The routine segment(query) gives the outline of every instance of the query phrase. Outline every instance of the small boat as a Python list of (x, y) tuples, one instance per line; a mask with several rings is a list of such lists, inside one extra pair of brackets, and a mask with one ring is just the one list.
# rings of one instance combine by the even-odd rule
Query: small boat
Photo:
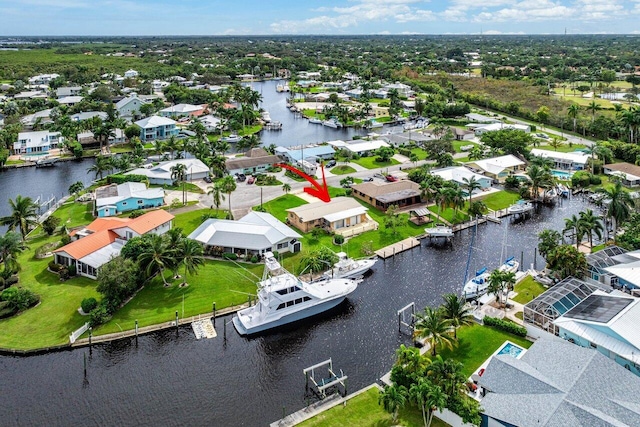
[(255, 305), (239, 311), (232, 319), (234, 326), (240, 335), (248, 335), (261, 332), (322, 313), (338, 305), (351, 293), (356, 289), (360, 281), (354, 279), (336, 278), (310, 283), (301, 280), (282, 267), (271, 252), (265, 252), (265, 267), (262, 280), (258, 284), (257, 301)]
[(476, 275), (464, 285), (463, 289), (462, 294), (465, 299), (471, 299), (482, 295), (486, 293), (489, 285), (488, 279), (490, 275), (487, 268), (485, 267), (480, 270), (476, 271)]
[(533, 204), (524, 200), (520, 200), (515, 203), (517, 204), (512, 205), (507, 208), (507, 213), (512, 214), (522, 214), (527, 213), (533, 210), (534, 208)]
[(370, 125), (369, 123), (368, 128), (373, 129), (377, 128), (381, 128), (383, 127), (383, 123), (379, 122), (375, 120), (371, 120)]
[(284, 92), (284, 85), (280, 84), (279, 83), (276, 87), (276, 91), (279, 93)]
[(511, 272), (515, 273), (518, 270), (519, 266), (519, 262), (514, 259), (514, 257), (510, 257), (505, 260), (505, 262), (497, 269), (500, 271), (507, 272)]
[(377, 261), (377, 258), (373, 258), (356, 260), (348, 257), (346, 253), (342, 252), (337, 253), (339, 261), (334, 264), (334, 268), (325, 273), (325, 277), (330, 278), (353, 278), (361, 276), (372, 268)]
[(322, 125), (325, 126), (333, 128), (341, 128), (342, 126), (342, 124), (336, 119), (332, 119), (334, 118), (330, 119), (329, 119), (322, 122)]
[(314, 124), (322, 124), (323, 122), (322, 120), (316, 117), (313, 117), (309, 118), (309, 123)]
[(271, 122), (271, 118), (269, 112), (265, 111), (261, 113), (262, 120), (266, 123), (267, 123)]
[(43, 159), (38, 159), (35, 163), (36, 167), (50, 167), (54, 166), (57, 160), (57, 158), (41, 158)]
[(568, 197), (570, 192), (569, 188), (565, 185), (560, 183), (558, 183), (556, 187), (557, 192), (560, 196), (564, 197)]
[(222, 141), (232, 143), (239, 142), (242, 138), (242, 137), (236, 134), (229, 134), (231, 135), (221, 138)]
[(265, 129), (270, 130), (282, 130), (282, 123), (278, 121), (272, 121), (270, 122), (265, 124)]
[(429, 228), (425, 228), (425, 233), (430, 237), (445, 237), (449, 238), (454, 236), (453, 228), (441, 223), (437, 223), (434, 227)]
[(283, 91), (286, 92), (290, 92), (290, 86), (287, 84), (286, 83), (283, 87)]

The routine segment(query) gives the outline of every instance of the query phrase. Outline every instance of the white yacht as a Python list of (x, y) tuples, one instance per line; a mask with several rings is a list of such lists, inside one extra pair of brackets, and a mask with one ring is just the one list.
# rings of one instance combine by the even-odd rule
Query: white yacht
[(476, 271), (476, 275), (464, 285), (462, 293), (463, 297), (467, 299), (471, 299), (482, 295), (486, 293), (489, 285), (488, 279), (490, 275), (486, 267), (485, 267), (480, 270)]
[(316, 117), (313, 117), (309, 118), (309, 123), (314, 124), (322, 124), (323, 122), (322, 120)]
[(276, 87), (276, 91), (279, 93), (284, 92), (284, 85), (282, 84), (278, 84)]
[(220, 139), (223, 141), (231, 143), (239, 142), (242, 138), (242, 137), (236, 134), (230, 134), (229, 136), (223, 137)]
[(520, 214), (527, 213), (533, 210), (534, 208), (533, 204), (531, 202), (527, 202), (523, 200), (519, 200), (516, 204), (512, 205), (507, 208), (507, 212), (510, 214)]
[(454, 236), (453, 228), (445, 225), (445, 224), (438, 223), (433, 227), (429, 228), (425, 228), (425, 233), (430, 237), (445, 237), (449, 238)]
[(330, 119), (329, 119), (322, 122), (322, 125), (325, 126), (333, 128), (338, 128), (342, 127), (342, 124), (336, 119), (332, 119), (334, 118)]
[(497, 269), (500, 271), (512, 272), (514, 273), (518, 270), (519, 266), (519, 262), (514, 259), (514, 257), (510, 257), (505, 260), (505, 262)]
[(373, 258), (356, 260), (349, 258), (345, 252), (339, 252), (337, 255), (339, 259), (332, 269), (325, 273), (325, 277), (340, 278), (353, 278), (361, 276), (372, 268), (377, 261), (377, 258)]
[(258, 301), (255, 305), (239, 311), (233, 318), (233, 324), (240, 335), (247, 335), (256, 333), (299, 320), (321, 313), (336, 306), (344, 300), (346, 296), (355, 290), (359, 282), (358, 280), (340, 278), (336, 279), (328, 279), (312, 283), (304, 282), (283, 268), (270, 251), (265, 256), (265, 267), (263, 278), (258, 285)]

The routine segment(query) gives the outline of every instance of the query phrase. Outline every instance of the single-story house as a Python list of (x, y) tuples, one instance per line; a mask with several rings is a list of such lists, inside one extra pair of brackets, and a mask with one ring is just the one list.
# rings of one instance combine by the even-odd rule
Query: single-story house
[(370, 218), (366, 213), (368, 209), (352, 198), (348, 197), (333, 197), (330, 202), (324, 202), (320, 201), (288, 209), (287, 223), (297, 228), (303, 232), (309, 232), (314, 228), (319, 227), (329, 231), (341, 234), (343, 233), (351, 235), (350, 230), (356, 230), (362, 232), (377, 228), (377, 223)]
[(136, 70), (130, 69), (124, 73), (124, 77), (127, 78), (134, 78), (139, 76), (139, 74)]
[(13, 98), (15, 100), (40, 99), (44, 99), (48, 97), (46, 93), (44, 91), (40, 90), (32, 90), (30, 91), (24, 91), (14, 95)]
[(170, 161), (162, 162), (154, 166), (138, 168), (124, 174), (143, 175), (148, 178), (150, 184), (167, 185), (172, 185), (175, 180), (171, 177), (172, 173), (171, 168), (178, 164), (184, 164), (186, 169), (186, 180), (191, 181), (201, 179), (209, 175), (210, 170), (209, 170), (208, 166), (198, 159), (178, 159)]
[(207, 132), (215, 132), (220, 130), (219, 125), (220, 127), (220, 122), (221, 122), (219, 118), (212, 115), (204, 115), (206, 116), (201, 116), (197, 119), (204, 125)]
[[(590, 279), (604, 284), (608, 286), (633, 288), (640, 287), (640, 276), (634, 280), (628, 281), (631, 277), (621, 280), (614, 274), (607, 270), (609, 267), (621, 265), (630, 265), (640, 260), (640, 250), (632, 251), (628, 251), (616, 245), (612, 245), (604, 248), (596, 252), (586, 255), (586, 259), (588, 267), (586, 276)], [(621, 272), (625, 272), (622, 268)]]
[(236, 253), (247, 255), (262, 254), (266, 252), (291, 252), (296, 253), (301, 250), (301, 236), (292, 229), (268, 213), (252, 211), (238, 221), (215, 219), (209, 219), (204, 222), (187, 237), (197, 241), (206, 247), (211, 248), (216, 247), (221, 248), (223, 252)]
[(56, 101), (60, 104), (65, 105), (69, 107), (73, 106), (78, 103), (82, 101), (85, 97), (78, 95), (74, 95), (76, 96), (68, 96), (61, 98), (60, 98)]
[(386, 183), (366, 182), (352, 186), (353, 196), (381, 210), (386, 211), (390, 206), (395, 205), (402, 208), (416, 204), (421, 203), (420, 188), (417, 183), (407, 180), (401, 180), (399, 181)]
[(176, 126), (177, 122), (169, 118), (154, 115), (135, 122), (135, 124), (141, 128), (140, 135), (141, 141), (149, 141), (167, 139), (173, 136), (178, 136), (179, 130)]
[(475, 170), (495, 180), (503, 182), (505, 178), (512, 174), (525, 170), (526, 163), (514, 155), (509, 154), (502, 156), (468, 162), (466, 166)]
[(385, 141), (376, 139), (368, 141), (366, 140), (359, 140), (356, 142), (345, 142), (340, 140), (334, 141), (328, 143), (329, 145), (333, 145), (336, 150), (347, 150), (353, 154), (357, 154), (361, 156), (366, 156), (371, 155), (378, 149), (382, 147), (389, 147), (390, 145)]
[[(88, 145), (97, 144), (94, 133), (89, 130), (77, 134), (77, 141), (82, 145)], [(113, 130), (113, 135), (108, 136), (108, 142), (111, 146), (111, 144), (122, 143), (126, 142), (126, 136), (122, 129), (117, 128)]]
[(44, 74), (38, 75), (31, 77), (28, 81), (30, 85), (47, 85), (49, 84), (51, 80), (58, 78), (61, 75), (54, 73), (50, 74)]
[(474, 139), (476, 135), (474, 131), (462, 129), (457, 127), (453, 127), (449, 128), (451, 129), (453, 133), (456, 140), (470, 140)]
[(532, 155), (538, 157), (551, 159), (554, 163), (554, 167), (558, 169), (569, 170), (582, 170), (586, 168), (588, 162), (591, 157), (590, 155), (580, 151), (568, 152), (567, 153), (534, 148), (530, 151)]
[(414, 95), (414, 92), (409, 85), (398, 82), (392, 83), (383, 85), (382, 89), (388, 93), (392, 90), (396, 90), (400, 97), (408, 98)]
[(294, 163), (299, 160), (318, 159), (332, 159), (335, 154), (334, 148), (328, 145), (319, 145), (317, 146), (308, 146), (297, 149), (292, 149), (284, 147), (277, 147), (275, 151), (276, 155), (277, 155), (289, 163)]
[(389, 108), (376, 105), (372, 107), (372, 113), (374, 117), (374, 118), (387, 117), (389, 116)]
[(269, 154), (264, 148), (253, 148), (245, 153), (244, 157), (233, 158), (226, 160), (225, 165), (229, 174), (233, 175), (237, 173), (250, 174), (265, 171), (274, 164), (282, 162), (278, 156)]
[(603, 169), (605, 174), (608, 175), (615, 176), (621, 179), (622, 184), (628, 187), (634, 187), (640, 185), (640, 166), (639, 166), (625, 162), (619, 162), (621, 163), (610, 164), (604, 165)]
[(590, 295), (560, 317), (554, 320), (559, 336), (572, 343), (583, 347), (595, 349), (636, 375), (640, 376), (640, 334), (637, 328), (637, 320), (640, 316), (640, 299), (628, 295), (610, 294), (600, 291), (596, 291)]
[(178, 104), (160, 110), (159, 113), (161, 116), (166, 117), (176, 118), (189, 116), (190, 117), (197, 117), (202, 115), (207, 105)]
[(64, 140), (60, 132), (40, 131), (36, 131), (32, 132), (20, 132), (18, 135), (18, 141), (14, 142), (13, 149), (13, 154), (47, 153), (49, 150), (57, 148), (60, 143)]
[(60, 87), (56, 89), (56, 96), (59, 100), (60, 99), (70, 96), (77, 96), (81, 94), (82, 88), (81, 86), (73, 86), (71, 87)]
[(492, 183), (492, 179), (486, 176), (478, 174), (464, 166), (454, 166), (433, 170), (430, 172), (432, 175), (439, 176), (445, 180), (454, 182), (460, 186), (465, 184), (465, 179), (470, 180), (473, 178), (479, 183), (482, 190), (490, 188)]
[(53, 123), (53, 122), (50, 118), (50, 116), (52, 109), (46, 109), (44, 110), (38, 111), (32, 114), (26, 115), (19, 120), (25, 127), (31, 128), (38, 121), (41, 125)]
[(118, 185), (113, 184), (95, 189), (95, 197), (96, 209), (98, 217), (104, 217), (113, 216), (125, 212), (140, 209), (145, 209), (153, 207), (161, 207), (164, 203), (164, 190), (161, 188), (147, 188), (145, 183), (135, 182), (126, 182)]
[(496, 118), (487, 116), (481, 114), (475, 113), (468, 113), (464, 115), (469, 121), (479, 123), (500, 123), (500, 120)]
[(640, 379), (598, 352), (588, 348), (581, 348), (559, 340), (539, 339), (518, 359), (509, 353), (493, 356), (477, 382), (484, 396), (480, 401), (482, 421), (481, 427), (498, 427), (529, 426), (544, 427), (577, 426), (628, 426), (637, 425), (640, 418), (640, 407), (637, 402), (637, 392), (640, 388)]
[(156, 210), (144, 214), (134, 219), (126, 218), (99, 218), (84, 228), (72, 234), (72, 242), (54, 251), (54, 258), (55, 262), (66, 266), (75, 265), (77, 274), (94, 279), (97, 277), (98, 269), (113, 258), (119, 255), (122, 248), (129, 239), (149, 233), (161, 235), (167, 232), (172, 226), (173, 215), (164, 210)]
[(520, 130), (527, 133), (530, 133), (531, 129), (529, 125), (513, 124), (505, 124), (500, 122), (498, 123), (483, 124), (479, 124), (467, 125), (467, 126), (472, 128), (477, 136), (479, 136), (486, 132), (497, 131), (505, 129)]
[(88, 112), (80, 112), (69, 116), (72, 121), (79, 122), (86, 120), (92, 119), (95, 117), (99, 117), (102, 121), (106, 120), (108, 116), (106, 112), (98, 111), (92, 111)]

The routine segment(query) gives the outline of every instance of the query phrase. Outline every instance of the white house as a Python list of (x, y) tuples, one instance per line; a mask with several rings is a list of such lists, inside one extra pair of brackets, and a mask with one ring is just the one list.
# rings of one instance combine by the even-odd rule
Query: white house
[(61, 98), (60, 98), (56, 101), (60, 104), (68, 106), (72, 106), (82, 101), (85, 97), (77, 95), (75, 96), (68, 96)]
[(207, 132), (211, 133), (217, 131), (219, 131), (220, 120), (219, 118), (209, 114), (210, 115), (201, 116), (198, 120), (204, 125)]
[(58, 74), (53, 73), (51, 74), (45, 74), (37, 75), (32, 77), (28, 80), (30, 85), (47, 85), (51, 82), (50, 81), (56, 78), (60, 77), (60, 75)]
[(135, 78), (139, 76), (139, 74), (136, 70), (130, 69), (124, 73), (124, 77), (127, 78)]
[(486, 132), (497, 131), (505, 129), (520, 130), (527, 133), (530, 133), (531, 129), (529, 125), (513, 124), (506, 124), (499, 122), (500, 123), (478, 124), (471, 124), (466, 126), (473, 128), (476, 135), (479, 136)]
[(60, 132), (38, 131), (36, 132), (20, 132), (18, 135), (18, 141), (14, 142), (13, 149), (13, 154), (45, 153), (52, 149), (57, 148), (64, 138), (62, 137)]
[(223, 252), (238, 253), (245, 255), (263, 254), (267, 252), (299, 252), (301, 248), (300, 235), (289, 227), (282, 223), (270, 214), (252, 211), (238, 221), (214, 219), (208, 219), (192, 232), (188, 237), (201, 243), (207, 247), (216, 247), (221, 248)]
[(567, 152), (567, 153), (534, 148), (530, 151), (533, 156), (550, 159), (554, 162), (554, 167), (558, 169), (569, 170), (580, 170), (585, 169), (588, 162), (591, 156), (590, 155), (579, 151), (571, 152)]
[(382, 140), (373, 140), (369, 141), (363, 140), (358, 140), (355, 142), (346, 142), (339, 140), (327, 142), (328, 144), (333, 146), (336, 150), (340, 150), (344, 149), (352, 153), (352, 154), (365, 155), (371, 154), (381, 147), (389, 147), (388, 143)]
[(491, 187), (492, 179), (488, 177), (476, 173), (464, 166), (454, 166), (430, 171), (431, 175), (439, 176), (445, 180), (454, 182), (461, 186), (465, 184), (465, 179), (470, 181), (473, 177), (481, 185), (481, 189), (486, 189)]
[(90, 111), (88, 112), (80, 112), (69, 116), (72, 121), (78, 122), (91, 119), (95, 117), (99, 117), (102, 121), (106, 120), (108, 116), (106, 112), (98, 111)]
[(410, 86), (402, 83), (397, 82), (390, 84), (386, 84), (381, 88), (388, 93), (390, 91), (394, 89), (398, 92), (399, 96), (408, 98), (414, 95), (414, 91), (412, 90)]
[(20, 122), (26, 127), (30, 127), (34, 125), (38, 120), (41, 124), (54, 123), (50, 118), (50, 116), (52, 109), (45, 109), (25, 116), (20, 119)]
[(477, 160), (467, 163), (466, 166), (478, 171), (491, 178), (497, 180), (502, 181), (511, 174), (525, 169), (526, 163), (512, 154), (485, 159)]
[(73, 86), (69, 87), (60, 87), (56, 89), (56, 97), (59, 99), (70, 96), (77, 96), (81, 94), (82, 88), (81, 86)]
[(138, 168), (126, 173), (127, 174), (138, 175), (143, 175), (147, 177), (150, 184), (171, 185), (174, 180), (171, 176), (172, 174), (171, 168), (177, 164), (181, 164), (185, 165), (186, 171), (186, 180), (191, 181), (201, 179), (209, 175), (209, 168), (201, 161), (197, 159), (178, 159), (159, 163), (158, 165), (147, 168)]
[(197, 116), (201, 115), (205, 108), (205, 105), (179, 104), (178, 104), (159, 110), (159, 114), (164, 117), (171, 117), (173, 118), (187, 116)]

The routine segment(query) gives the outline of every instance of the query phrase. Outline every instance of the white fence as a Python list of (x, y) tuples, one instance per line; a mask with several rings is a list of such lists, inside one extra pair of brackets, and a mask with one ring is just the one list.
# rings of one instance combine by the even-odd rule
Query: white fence
[(81, 327), (72, 333), (69, 338), (71, 344), (75, 343), (78, 337), (79, 337), (85, 332), (89, 329), (89, 323), (87, 322)]

